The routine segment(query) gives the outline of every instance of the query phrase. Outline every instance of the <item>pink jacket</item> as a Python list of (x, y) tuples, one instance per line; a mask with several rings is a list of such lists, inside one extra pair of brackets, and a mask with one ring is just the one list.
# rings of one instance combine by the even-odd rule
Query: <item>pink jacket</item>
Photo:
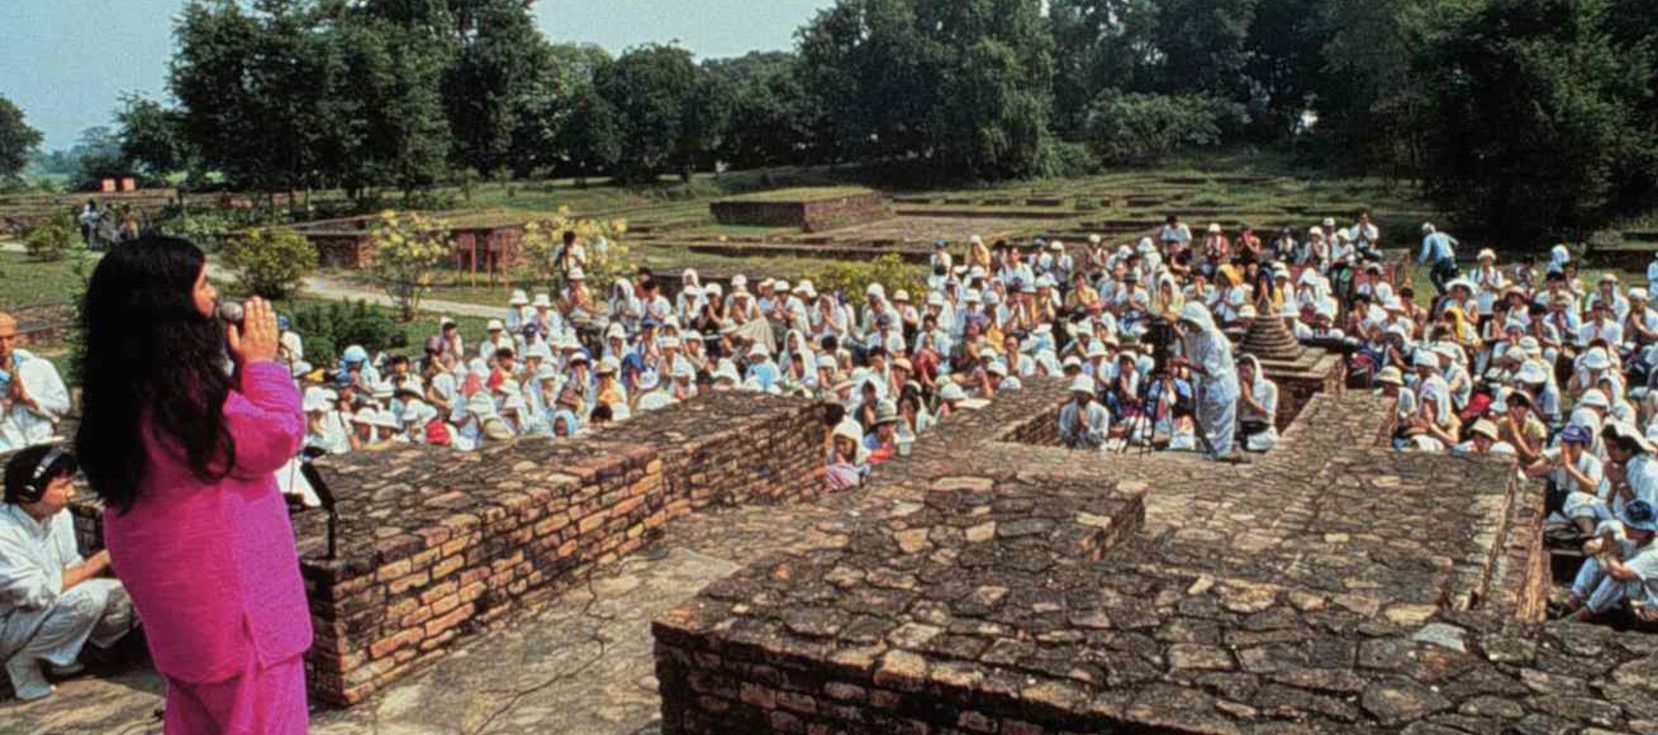
[(266, 667), (307, 651), (312, 641), (312, 628), (291, 523), (272, 473), (297, 454), (305, 432), (301, 397), (286, 370), (273, 362), (248, 364), (223, 406), (227, 429), (235, 441), (235, 471), (219, 483), (207, 484), (195, 478), (182, 454), (165, 448), (170, 441), (147, 431), (144, 444), (150, 461), (138, 503), (127, 513), (108, 512), (103, 521), (115, 571), (123, 581), (142, 620), (156, 668), (167, 677), (190, 683), (218, 682), (242, 672), (250, 656)]

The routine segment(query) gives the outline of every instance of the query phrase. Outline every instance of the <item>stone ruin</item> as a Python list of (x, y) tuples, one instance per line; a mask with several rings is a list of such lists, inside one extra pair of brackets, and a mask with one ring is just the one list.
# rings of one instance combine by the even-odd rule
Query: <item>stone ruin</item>
[(880, 220), (889, 217), (882, 194), (868, 190), (852, 190), (829, 194), (804, 193), (797, 199), (787, 199), (788, 190), (757, 196), (741, 196), (718, 200), (709, 204), (710, 215), (721, 225), (736, 225), (798, 228), (807, 233), (817, 233)]
[(879, 468), (846, 533), (808, 552), (768, 555), (656, 621), (655, 630), (665, 733), (1363, 733), (1586, 732), (1584, 726), (1658, 733), (1649, 672), (1658, 672), (1658, 640), (1589, 626), (1539, 627), (1551, 577), (1541, 545), (1542, 488), (1485, 459), (1396, 454), (1381, 446), (1392, 406), (1372, 395), (1314, 395), (1274, 451), (1245, 466), (1217, 465), (1181, 454), (1081, 454), (1046, 445), (1034, 425), (1051, 425), (1065, 391), (1041, 381), (918, 440), (913, 459)]
[(313, 696), (334, 704), (355, 704), (434, 661), (476, 632), (512, 624), (606, 565), (646, 548), (685, 516), (715, 518), (731, 507), (787, 504), (814, 510), (771, 519), (818, 519), (784, 546), (755, 537), (746, 565), (656, 619), (652, 629), (663, 733), (965, 734), (1158, 733), (1408, 733), (1412, 735), (1658, 733), (1658, 638), (1596, 626), (1541, 622), (1552, 578), (1541, 538), (1543, 489), (1492, 459), (1397, 454), (1385, 448), (1393, 407), (1375, 395), (1315, 392), (1299, 403), (1276, 450), (1238, 467), (1177, 453), (1075, 453), (1056, 446), (1055, 419), (1067, 392), (1058, 381), (1031, 380), (1024, 389), (951, 417), (854, 494), (818, 498), (827, 409), (815, 402), (745, 393), (714, 394), (571, 441), (522, 440), (468, 455), (415, 447), (325, 461), (321, 468), (342, 505), (339, 555), (326, 560), (321, 516), (303, 513), (296, 522), (318, 643), (306, 658)]

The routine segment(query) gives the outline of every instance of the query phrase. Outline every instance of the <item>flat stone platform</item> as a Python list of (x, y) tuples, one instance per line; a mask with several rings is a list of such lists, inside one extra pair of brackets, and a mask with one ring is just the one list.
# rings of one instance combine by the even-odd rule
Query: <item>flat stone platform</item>
[[(1244, 466), (1217, 465), (1181, 455), (1086, 455), (1030, 444), (1028, 422), (1048, 387), (1035, 385), (1025, 398), (1000, 402), (979, 416), (985, 427), (950, 427), (917, 442), (918, 461), (881, 469), (844, 546), (768, 555), (656, 621), (666, 733), (1241, 733), (1591, 733), (1584, 726), (1648, 733), (1646, 702), (1618, 688), (1638, 677), (1607, 674), (1658, 649), (1641, 635), (1611, 646), (1611, 631), (1564, 625), (1540, 631), (1524, 626), (1541, 616), (1549, 576), (1535, 531), (1542, 493), (1496, 460), (1398, 454), (1376, 446), (1391, 407), (1371, 396), (1315, 396), (1275, 451)], [(1549, 652), (1584, 635), (1602, 641), (1589, 662)], [(1567, 686), (1550, 679), (1571, 670), (1580, 679)], [(1593, 703), (1565, 694), (1594, 689)]]

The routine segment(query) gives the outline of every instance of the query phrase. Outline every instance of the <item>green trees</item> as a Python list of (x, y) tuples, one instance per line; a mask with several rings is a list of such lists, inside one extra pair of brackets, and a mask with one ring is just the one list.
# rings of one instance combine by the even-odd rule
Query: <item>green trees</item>
[(14, 178), (28, 163), (30, 154), (41, 142), (43, 137), (40, 132), (27, 125), (21, 110), (7, 98), (0, 96), (0, 180)]
[(709, 101), (698, 97), (708, 87), (705, 72), (694, 63), (688, 50), (671, 46), (648, 45), (627, 51), (614, 62), (597, 69), (594, 81), (595, 88), (613, 110), (621, 140), (627, 141), (616, 164), (617, 173), (626, 180), (638, 182), (654, 181), (658, 175), (671, 171), (688, 172), (690, 165), (708, 146)]
[(136, 95), (130, 95), (123, 99), (123, 108), (116, 113), (120, 154), (130, 166), (140, 173), (151, 178), (161, 178), (178, 171), (199, 172), (197, 152), (185, 134), (182, 115), (178, 110), (168, 108), (156, 101)]
[(865, 158), (913, 162), (962, 177), (995, 178), (1036, 174), (1051, 139), (1048, 117), (1054, 61), (1053, 40), (1042, 17), (1040, 0), (845, 0), (821, 13), (799, 33), (807, 86), (815, 91), (830, 114), (823, 130), (835, 159)]
[(1611, 4), (1605, 0), (1489, 0), (1469, 8), (1442, 28), (1416, 63), (1429, 88), (1424, 121), (1424, 168), (1431, 197), (1469, 220), (1483, 223), (1506, 243), (1535, 245), (1557, 237), (1580, 238), (1652, 187), (1652, 172), (1658, 161), (1658, 121), (1649, 113), (1655, 56), (1649, 43), (1619, 43), (1607, 28)]

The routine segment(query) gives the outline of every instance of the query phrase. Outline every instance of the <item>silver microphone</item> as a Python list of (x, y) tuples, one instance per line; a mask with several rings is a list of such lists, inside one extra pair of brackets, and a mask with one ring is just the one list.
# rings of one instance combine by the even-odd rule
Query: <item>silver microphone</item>
[(233, 301), (221, 301), (217, 309), (217, 313), (218, 317), (227, 323), (240, 325), (243, 321), (245, 316), (245, 309), (242, 303)]

